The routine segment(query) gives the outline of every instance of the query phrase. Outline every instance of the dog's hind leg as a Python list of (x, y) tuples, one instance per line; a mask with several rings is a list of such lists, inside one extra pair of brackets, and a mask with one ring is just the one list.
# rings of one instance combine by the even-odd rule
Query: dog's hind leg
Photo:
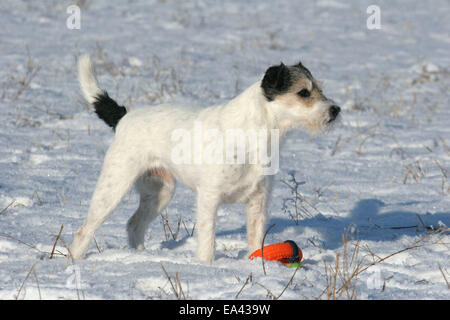
[(71, 256), (76, 259), (81, 258), (84, 256), (93, 237), (96, 231), (113, 210), (114, 210), (128, 190), (129, 190), (137, 178), (144, 170), (142, 169), (144, 165), (143, 159), (139, 159), (139, 154), (131, 153), (123, 148), (121, 144), (113, 143), (105, 156), (103, 167), (92, 198), (87, 218), (82, 226), (75, 235), (70, 251)]
[(172, 174), (163, 168), (149, 170), (145, 173), (137, 180), (136, 185), (138, 191), (140, 195), (140, 202), (137, 210), (127, 223), (127, 227), (129, 246), (132, 248), (140, 250), (144, 249), (144, 238), (146, 230), (150, 222), (155, 219), (160, 212), (166, 207), (172, 198), (175, 186)]

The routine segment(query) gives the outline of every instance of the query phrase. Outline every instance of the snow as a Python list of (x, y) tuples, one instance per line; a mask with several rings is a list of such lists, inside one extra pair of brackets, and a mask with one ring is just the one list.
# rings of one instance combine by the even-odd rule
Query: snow
[[(68, 1), (38, 2), (4, 0), (0, 4), (0, 109), (2, 116), (0, 138), (0, 299), (176, 299), (168, 278), (182, 286), (181, 299), (269, 299), (281, 295), (280, 299), (326, 299), (331, 270), (344, 256), (343, 233), (348, 235), (347, 251), (359, 246), (358, 258), (367, 266), (377, 257), (383, 258), (406, 248), (440, 226), (444, 231), (428, 235), (418, 246), (370, 266), (355, 279), (355, 296), (359, 299), (449, 299), (450, 261), (448, 234), (450, 223), (450, 186), (449, 31), (450, 7), (447, 1), (376, 1), (381, 10), (381, 30), (366, 29), (366, 9), (372, 1), (323, 1), (307, 3), (284, 0), (218, 1), (84, 1), (81, 7), (81, 30), (69, 30), (66, 26)], [(91, 54), (101, 84), (118, 102), (132, 108), (166, 102), (195, 104), (203, 106), (225, 102), (260, 78), (268, 66), (282, 61), (289, 65), (301, 60), (323, 84), (325, 94), (343, 106), (343, 120), (331, 131), (314, 139), (300, 131), (291, 132), (281, 153), (280, 171), (275, 179), (269, 225), (276, 224), (267, 235), (266, 244), (292, 239), (303, 249), (303, 269), (296, 270), (266, 261), (265, 274), (260, 260), (247, 260), (245, 219), (242, 205), (221, 206), (218, 216), (216, 261), (211, 265), (195, 260), (194, 195), (180, 184), (167, 212), (173, 236), (159, 218), (151, 224), (144, 252), (128, 250), (124, 224), (137, 207), (137, 196), (132, 190), (99, 230), (85, 260), (73, 262), (62, 255), (85, 217), (105, 152), (113, 137), (112, 130), (101, 122), (80, 96), (76, 73), (76, 58), (83, 53)], [(295, 210), (291, 201), (283, 211), (284, 200), (291, 197), (292, 174), (305, 201), (303, 217), (289, 217)], [(60, 225), (64, 225), (53, 259), (49, 259)], [(335, 297), (346, 300), (347, 292)]]

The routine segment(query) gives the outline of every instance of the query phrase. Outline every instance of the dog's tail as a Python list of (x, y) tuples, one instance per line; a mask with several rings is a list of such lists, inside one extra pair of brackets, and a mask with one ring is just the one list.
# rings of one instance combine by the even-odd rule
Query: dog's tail
[(99, 88), (97, 80), (94, 73), (90, 59), (88, 55), (82, 55), (79, 59), (78, 63), (79, 81), (83, 94), (87, 101), (93, 105), (96, 113), (100, 119), (101, 119), (108, 125), (115, 129), (120, 119), (127, 113), (126, 108), (117, 104), (114, 100), (109, 97), (107, 92)]

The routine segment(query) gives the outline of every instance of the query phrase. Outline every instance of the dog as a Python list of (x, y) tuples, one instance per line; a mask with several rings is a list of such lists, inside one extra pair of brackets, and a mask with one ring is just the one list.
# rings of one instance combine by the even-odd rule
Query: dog
[(201, 123), (203, 132), (208, 129), (223, 134), (227, 129), (261, 130), (269, 134), (268, 140), (282, 139), (290, 129), (299, 128), (315, 135), (331, 128), (340, 116), (340, 108), (323, 94), (321, 86), (308, 69), (300, 63), (288, 66), (282, 63), (269, 67), (262, 78), (227, 103), (204, 108), (193, 108), (185, 106), (161, 105), (138, 109), (127, 112), (126, 108), (117, 104), (98, 84), (89, 56), (85, 55), (78, 58), (79, 80), (84, 97), (93, 106), (98, 116), (115, 131), (115, 137), (105, 156), (102, 170), (92, 197), (88, 214), (84, 223), (76, 233), (70, 249), (71, 256), (75, 259), (83, 258), (96, 231), (115, 208), (134, 183), (140, 196), (139, 207), (127, 223), (129, 247), (140, 250), (144, 249), (144, 238), (148, 225), (168, 204), (172, 198), (177, 179), (196, 193), (197, 258), (201, 261), (213, 262), (215, 253), (215, 235), (217, 210), (221, 203), (244, 203), (247, 216), (247, 227), (248, 249), (250, 253), (261, 247), (267, 219), (267, 203), (274, 175), (263, 174), (264, 165), (261, 161), (252, 163), (179, 163), (173, 159), (173, 132), (181, 128), (187, 133), (194, 133), (196, 124)]

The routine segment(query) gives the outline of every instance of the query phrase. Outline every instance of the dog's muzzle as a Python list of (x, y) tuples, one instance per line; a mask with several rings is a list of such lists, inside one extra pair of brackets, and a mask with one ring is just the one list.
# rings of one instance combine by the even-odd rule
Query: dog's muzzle
[(339, 106), (335, 105), (332, 105), (329, 110), (330, 118), (329, 123), (335, 120), (339, 114), (341, 110)]

